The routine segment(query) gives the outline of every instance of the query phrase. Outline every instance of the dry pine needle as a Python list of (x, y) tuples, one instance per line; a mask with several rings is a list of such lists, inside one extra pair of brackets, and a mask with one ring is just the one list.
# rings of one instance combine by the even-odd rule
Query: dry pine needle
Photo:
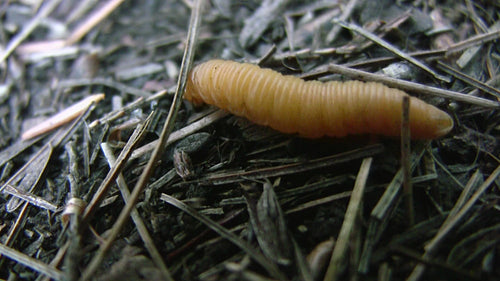
[(101, 93), (99, 94), (95, 94), (87, 97), (67, 108), (49, 118), (45, 120), (41, 123), (27, 130), (22, 134), (21, 138), (25, 140), (33, 138), (48, 132), (57, 128), (71, 121), (87, 110), (89, 106), (102, 100), (106, 96)]

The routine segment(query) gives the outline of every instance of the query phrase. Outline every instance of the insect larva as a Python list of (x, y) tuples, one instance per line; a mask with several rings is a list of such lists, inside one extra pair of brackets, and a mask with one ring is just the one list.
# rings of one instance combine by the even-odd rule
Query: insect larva
[[(197, 66), (191, 71), (186, 88), (185, 98), (196, 104), (205, 103), (217, 106), (239, 116), (243, 116), (259, 125), (266, 125), (285, 133), (297, 133), (304, 137), (315, 138), (325, 136), (340, 137), (350, 134), (379, 134), (389, 136), (400, 136), (402, 99), (407, 93), (378, 83), (356, 81), (336, 82), (305, 81), (296, 77), (283, 75), (270, 69), (263, 69), (255, 65), (221, 60), (211, 60)], [(416, 98), (410, 97), (410, 128), (413, 139), (433, 139), (447, 134), (453, 128), (453, 120), (448, 114)]]

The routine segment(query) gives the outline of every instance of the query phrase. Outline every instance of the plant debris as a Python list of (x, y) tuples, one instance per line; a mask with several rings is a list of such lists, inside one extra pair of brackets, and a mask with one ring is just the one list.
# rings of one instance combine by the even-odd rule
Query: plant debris
[[(500, 3), (483, 0), (445, 1), (291, 0), (269, 1), (194, 0), (190, 1), (81, 1), (3, 1), (0, 5), (0, 234), (0, 280), (244, 280), (500, 280), (500, 262), (500, 110)], [(405, 91), (450, 113), (456, 125), (450, 134), (432, 141), (410, 141), (406, 133), (401, 139), (376, 136), (356, 136), (311, 140), (277, 132), (207, 106), (197, 107), (181, 99), (189, 70), (196, 64), (215, 58), (247, 62), (308, 80), (327, 81), (353, 79), (379, 82)]]

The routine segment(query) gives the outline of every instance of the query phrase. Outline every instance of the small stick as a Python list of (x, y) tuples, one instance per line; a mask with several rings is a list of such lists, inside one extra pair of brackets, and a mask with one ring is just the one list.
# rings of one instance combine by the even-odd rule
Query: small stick
[(99, 23), (107, 16), (112, 12), (120, 5), (125, 1), (123, 0), (111, 0), (101, 8), (90, 15), (83, 23), (78, 26), (66, 40), (66, 45), (71, 45), (77, 42), (84, 36), (94, 27)]
[[(345, 7), (344, 11), (342, 13), (338, 19), (342, 21), (346, 21), (351, 15), (355, 8), (357, 4), (357, 0), (350, 0)], [(333, 43), (340, 31), (340, 26), (334, 26), (328, 34), (326, 38), (326, 42)]]
[[(155, 264), (159, 269), (163, 276), (162, 275), (163, 280), (171, 279), (171, 275), (160, 254), (156, 247), (154, 242), (150, 234), (137, 209), (138, 208), (133, 208), (131, 212), (131, 216), (133, 221), (142, 240), (152, 259)], [(121, 172), (116, 179), (117, 186), (118, 186), (122, 195), (123, 200), (126, 204), (129, 199), (130, 192), (125, 179)], [(107, 143), (102, 143), (101, 148), (106, 158), (111, 169), (115, 165), (117, 160), (109, 144)]]
[(7, 46), (6, 50), (0, 55), (0, 64), (19, 46), (19, 44), (31, 34), (43, 19), (47, 17), (57, 6), (62, 0), (52, 0), (42, 7), (37, 15), (28, 23), (23, 28), (20, 33), (19, 33), (11, 40)]
[(31, 268), (52, 278), (55, 280), (63, 280), (64, 273), (50, 265), (45, 264), (40, 261), (25, 254), (16, 250), (6, 246), (0, 243), (0, 254), (1, 254), (19, 263)]
[(195, 6), (192, 10), (190, 22), (187, 42), (181, 66), (181, 71), (173, 101), (167, 119), (163, 128), (157, 145), (153, 153), (136, 184), (125, 207), (121, 210), (120, 214), (112, 228), (107, 240), (101, 246), (86, 268), (82, 273), (80, 280), (82, 281), (91, 279), (93, 275), (100, 265), (105, 255), (110, 249), (112, 244), (119, 234), (126, 222), (140, 195), (146, 186), (155, 167), (166, 146), (166, 143), (173, 128), (177, 113), (182, 103), (182, 97), (185, 89), (189, 68), (194, 58), (194, 48), (196, 41), (201, 20), (201, 16), (204, 0), (197, 0)]
[[(453, 217), (449, 216), (440, 228), (437, 234), (433, 238), (425, 247), (425, 252), (422, 258), (425, 260), (432, 257), (436, 252), (440, 245), (448, 236), (473, 210), (473, 206), (488, 189), (492, 183), (496, 181), (500, 175), (500, 166), (498, 166), (483, 183), (482, 183), (471, 197), (466, 203), (460, 202), (460, 206), (452, 209), (454, 215)], [(410, 275), (406, 280), (411, 281), (416, 281), (420, 279), (426, 268), (423, 264), (419, 264), (414, 269)], [(479, 174), (477, 171), (469, 181), (468, 185), (476, 182)], [(466, 189), (470, 189), (469, 185)]]
[(339, 278), (346, 260), (345, 256), (349, 248), (352, 234), (355, 228), (360, 226), (356, 223), (360, 215), (360, 211), (362, 207), (363, 197), (369, 172), (373, 158), (369, 157), (364, 159), (359, 170), (354, 186), (341, 229), (337, 241), (333, 250), (328, 268), (323, 281), (328, 281), (339, 280)]
[[(224, 117), (228, 115), (228, 113), (222, 110), (218, 110), (199, 120), (171, 133), (168, 139), (165, 144), (167, 146), (172, 143), (194, 133), (195, 132), (207, 126)], [(131, 155), (130, 160), (136, 159), (140, 157), (146, 153), (152, 152), (158, 144), (159, 140), (155, 140), (136, 149)]]
[(7, 184), (2, 186), (2, 190), (3, 192), (13, 196), (29, 203), (32, 205), (51, 211), (55, 212), (58, 208), (56, 205), (49, 201), (48, 201), (41, 197), (34, 195), (33, 193), (18, 189), (10, 184)]
[(344, 21), (334, 20), (335, 21), (342, 26), (358, 33), (382, 47), (392, 52), (399, 57), (411, 63), (425, 71), (429, 73), (434, 77), (445, 82), (450, 82), (450, 78), (440, 75), (421, 62), (403, 52), (394, 46), (375, 35), (371, 33), (356, 25), (345, 22)]
[(359, 79), (365, 81), (371, 81), (383, 83), (390, 87), (398, 88), (407, 91), (411, 91), (443, 97), (465, 102), (485, 107), (494, 108), (500, 107), (500, 103), (490, 100), (478, 97), (468, 95), (456, 92), (437, 88), (412, 82), (374, 74), (367, 72), (350, 68), (344, 66), (333, 64), (328, 65), (328, 70), (332, 73), (342, 74), (352, 78)]
[(276, 264), (272, 262), (254, 247), (247, 244), (247, 242), (235, 234), (211, 219), (201, 214), (191, 207), (179, 200), (162, 192), (160, 199), (165, 202), (179, 209), (193, 217), (197, 220), (205, 225), (222, 237), (243, 250), (246, 254), (252, 258), (265, 269), (270, 275), (278, 280), (285, 280), (285, 277)]
[(49, 118), (36, 126), (29, 129), (22, 134), (21, 138), (24, 140), (30, 139), (43, 134), (61, 126), (62, 125), (67, 123), (74, 119), (82, 113), (86, 111), (90, 105), (103, 99), (104, 99), (105, 95), (101, 93), (102, 94), (95, 94), (88, 97), (58, 113)]
[[(444, 238), (447, 236), (442, 234), (442, 230), (445, 229), (449, 222), (453, 220), (456, 215), (461, 209), (464, 205), (474, 186), (478, 184), (480, 178), (482, 178), (478, 169), (469, 180), (466, 186), (461, 193), (459, 198), (443, 223), (434, 237), (441, 237), (438, 239), (433, 238), (424, 248), (425, 252), (420, 258), (425, 261), (434, 257), (440, 245), (444, 240)], [(418, 263), (415, 267), (407, 279), (407, 281), (415, 281), (419, 280), (422, 276), (426, 269), (426, 264), (422, 263)], [(449, 227), (446, 231), (450, 231)]]
[(487, 33), (474, 36), (463, 41), (457, 43), (449, 47), (446, 51), (446, 52), (445, 56), (448, 57), (463, 50), (468, 48), (486, 43), (497, 39), (500, 38), (500, 30), (494, 30)]
[(476, 88), (496, 97), (498, 99), (500, 99), (500, 90), (497, 89), (470, 76), (464, 73), (459, 71), (448, 65), (440, 61), (438, 61), (438, 67), (445, 72), (466, 83)]

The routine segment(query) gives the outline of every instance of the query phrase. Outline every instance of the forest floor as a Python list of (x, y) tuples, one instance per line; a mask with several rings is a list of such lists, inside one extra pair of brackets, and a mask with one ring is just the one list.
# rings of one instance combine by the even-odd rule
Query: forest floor
[[(283, 0), (213, 1), (27, 0), (0, 1), (0, 280), (465, 280), (500, 280), (500, 102), (500, 3), (496, 1)], [(448, 113), (455, 123), (450, 133), (431, 140), (409, 140), (404, 107), (394, 106), (371, 119), (356, 115), (342, 122), (358, 123), (353, 131), (373, 133), (312, 139), (276, 131), (212, 106), (192, 104), (182, 98), (190, 68), (214, 58), (250, 63), (307, 80), (334, 81), (358, 80), (379, 82), (402, 90)], [(303, 112), (325, 114), (323, 110), (302, 104), (282, 110), (278, 116), (317, 124)], [(385, 136), (370, 128), (377, 124), (403, 131), (402, 136)], [(341, 106), (343, 113), (365, 100), (360, 96)], [(269, 107), (268, 99), (245, 105), (259, 109)], [(374, 111), (389, 99), (366, 104), (366, 111)]]

